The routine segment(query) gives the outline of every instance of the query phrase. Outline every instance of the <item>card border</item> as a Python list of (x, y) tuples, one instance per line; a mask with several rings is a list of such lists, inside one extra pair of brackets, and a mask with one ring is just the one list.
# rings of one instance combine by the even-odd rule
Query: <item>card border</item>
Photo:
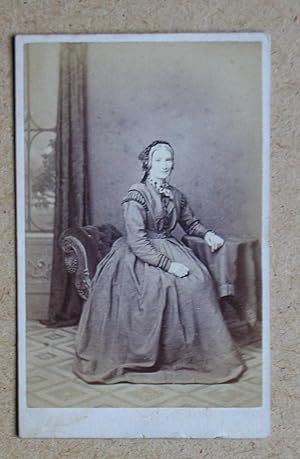
[[(209, 438), (221, 437), (234, 438), (256, 438), (265, 437), (270, 434), (270, 355), (269, 256), (270, 134), (270, 98), (271, 40), (268, 34), (260, 32), (238, 33), (162, 33), (112, 34), (25, 34), (15, 36), (15, 116), (16, 158), (17, 260), (17, 286), (18, 358), (18, 435), (27, 438)], [(109, 43), (134, 42), (257, 42), (261, 44), (262, 54), (262, 169), (262, 286), (263, 310), (262, 315), (263, 343), (263, 386), (261, 407), (241, 408), (29, 408), (26, 403), (26, 306), (25, 283), (26, 268), (25, 245), (25, 188), (24, 133), (24, 45), (32, 43), (60, 43), (63, 42)]]

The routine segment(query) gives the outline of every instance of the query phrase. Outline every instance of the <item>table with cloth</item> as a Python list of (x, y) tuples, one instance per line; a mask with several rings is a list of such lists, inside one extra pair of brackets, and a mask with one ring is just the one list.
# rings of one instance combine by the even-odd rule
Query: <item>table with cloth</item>
[(223, 247), (213, 253), (210, 248), (203, 239), (198, 237), (185, 235), (182, 240), (207, 267), (215, 281), (220, 298), (227, 298), (234, 303), (235, 307), (238, 307), (240, 317), (246, 321), (252, 328), (255, 325), (261, 314), (261, 284), (260, 261), (260, 245), (258, 240), (252, 239), (240, 239), (231, 237), (226, 239)]

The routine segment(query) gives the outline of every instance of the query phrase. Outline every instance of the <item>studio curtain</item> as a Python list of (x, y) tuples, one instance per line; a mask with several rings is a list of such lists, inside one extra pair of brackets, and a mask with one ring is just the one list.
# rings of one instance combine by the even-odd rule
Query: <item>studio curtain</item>
[(57, 122), (57, 132), (55, 153), (56, 181), (56, 200), (55, 213), (51, 285), (49, 305), (48, 320), (43, 323), (49, 326), (68, 326), (78, 323), (81, 311), (81, 302), (64, 268), (63, 254), (59, 244), (59, 237), (65, 229), (76, 226), (83, 226), (90, 223), (89, 185), (88, 160), (87, 127), (86, 107), (87, 103), (86, 90), (86, 68), (87, 44), (62, 44), (60, 52), (60, 73)]

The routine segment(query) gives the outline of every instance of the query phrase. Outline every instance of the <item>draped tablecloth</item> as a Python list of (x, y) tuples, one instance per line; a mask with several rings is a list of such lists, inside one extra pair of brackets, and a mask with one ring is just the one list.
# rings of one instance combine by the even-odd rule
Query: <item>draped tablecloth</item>
[(260, 248), (259, 241), (252, 239), (244, 240), (236, 238), (228, 238), (220, 249), (213, 253), (210, 248), (204, 240), (198, 237), (185, 235), (182, 240), (207, 267), (215, 281), (220, 298), (228, 297), (229, 301), (233, 300), (235, 306), (238, 306), (240, 317), (253, 327), (260, 316), (261, 292), (260, 253)]

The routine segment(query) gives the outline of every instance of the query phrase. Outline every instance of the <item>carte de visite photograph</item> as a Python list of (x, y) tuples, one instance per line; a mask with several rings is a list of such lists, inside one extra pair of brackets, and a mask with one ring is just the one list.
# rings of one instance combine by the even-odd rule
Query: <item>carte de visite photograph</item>
[(16, 37), (16, 178), (17, 182), (18, 346), (19, 434), (26, 437), (261, 437), (269, 434), (269, 272), (268, 248), (269, 194), (269, 111), (270, 45), (268, 36), (261, 33), (208, 34), (20, 35)]

